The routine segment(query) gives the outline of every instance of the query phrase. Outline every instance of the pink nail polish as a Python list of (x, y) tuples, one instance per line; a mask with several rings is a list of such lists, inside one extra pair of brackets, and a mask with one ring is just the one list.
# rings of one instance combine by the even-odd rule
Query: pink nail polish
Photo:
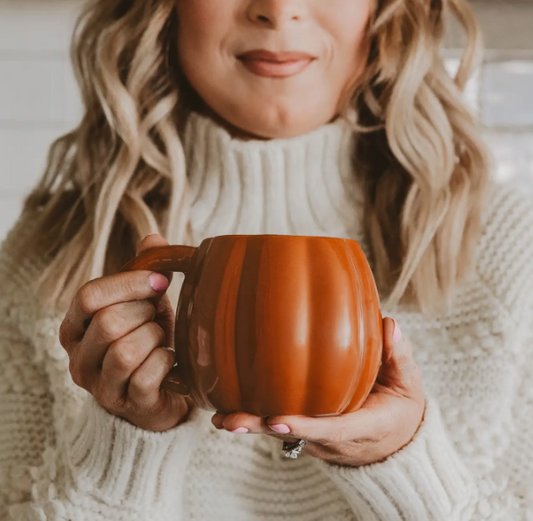
[(228, 432), (237, 433), (246, 433), (250, 430), (249, 429), (242, 427), (241, 427), (234, 430)]
[(395, 343), (399, 343), (402, 339), (402, 333), (400, 328), (396, 321), (394, 321), (394, 326), (395, 324), (393, 339)]
[(156, 291), (162, 291), (167, 289), (169, 285), (169, 280), (163, 275), (159, 273), (152, 273), (149, 277), (151, 287)]
[(290, 428), (286, 425), (282, 424), (279, 424), (275, 425), (269, 425), (270, 428), (276, 432), (283, 434), (286, 434), (290, 432)]

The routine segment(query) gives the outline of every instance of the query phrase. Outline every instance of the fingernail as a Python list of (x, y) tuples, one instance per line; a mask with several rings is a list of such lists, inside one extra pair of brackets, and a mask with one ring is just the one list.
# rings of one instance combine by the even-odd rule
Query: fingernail
[(212, 424), (219, 430), (223, 429), (224, 428), (222, 423), (224, 418), (223, 416), (217, 413), (218, 414), (213, 415), (212, 419), (211, 420)]
[(393, 339), (395, 343), (399, 343), (402, 339), (402, 333), (400, 328), (396, 321), (394, 319), (394, 326), (395, 324)]
[(159, 273), (152, 273), (149, 277), (151, 287), (156, 291), (162, 291), (167, 289), (169, 285), (169, 280), (163, 275)]
[(287, 425), (283, 424), (278, 424), (274, 425), (269, 425), (269, 427), (273, 430), (278, 433), (285, 434), (290, 432), (290, 428)]
[(234, 430), (228, 432), (237, 433), (246, 433), (250, 430), (247, 428), (241, 427)]

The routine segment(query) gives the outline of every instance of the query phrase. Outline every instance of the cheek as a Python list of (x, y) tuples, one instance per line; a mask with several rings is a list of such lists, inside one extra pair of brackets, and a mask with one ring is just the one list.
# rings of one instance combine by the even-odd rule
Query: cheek
[(180, 57), (186, 62), (196, 61), (205, 62), (213, 55), (219, 41), (222, 36), (220, 33), (227, 25), (224, 15), (229, 16), (229, 10), (227, 5), (225, 10), (221, 5), (222, 0), (212, 0), (208, 2), (182, 0), (177, 3), (177, 11), (179, 23), (179, 27), (178, 48)]
[(217, 42), (212, 35), (203, 32), (203, 26), (196, 26), (192, 24), (185, 27), (180, 31), (177, 44), (178, 48), (178, 58), (183, 72), (192, 86), (197, 90), (203, 85), (208, 85), (212, 82), (212, 78), (220, 74), (221, 61), (219, 56)]
[[(328, 32), (333, 40), (335, 68), (338, 73), (338, 81), (346, 87), (352, 87), (364, 70), (367, 61), (368, 51), (368, 25), (371, 12), (371, 4), (370, 0), (358, 2), (339, 0), (338, 10), (333, 10), (333, 14), (329, 22)], [(343, 12), (343, 16), (338, 15)]]
[(368, 10), (364, 9), (361, 6), (356, 9), (352, 9), (345, 18), (339, 17), (334, 22), (334, 27), (331, 28), (331, 33), (336, 40), (337, 49), (339, 56), (345, 58), (356, 57), (361, 54), (361, 49), (364, 45), (367, 39), (368, 26), (369, 20), (369, 14)]
[(208, 45), (208, 35), (205, 30), (205, 25), (193, 19), (187, 18), (186, 19), (180, 18), (180, 23), (178, 37), (178, 48), (180, 56), (187, 58), (188, 56), (201, 54)]

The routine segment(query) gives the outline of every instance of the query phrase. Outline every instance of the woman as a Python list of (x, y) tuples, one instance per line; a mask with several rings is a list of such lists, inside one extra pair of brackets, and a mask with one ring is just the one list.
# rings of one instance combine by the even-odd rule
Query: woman
[[(1, 248), (1, 356), (0, 518), (12, 520), (153, 519), (312, 520), (429, 520), (532, 519), (533, 393), (526, 379), (533, 369), (531, 352), (533, 297), (533, 210), (529, 197), (493, 182), (476, 121), (462, 103), (462, 91), (479, 49), (475, 22), (464, 0), (202, 0), (90, 0), (77, 26), (72, 54), (86, 111), (78, 127), (53, 143), (45, 176), (25, 201), (24, 211)], [(198, 244), (208, 236), (238, 233), (325, 235), (358, 239), (370, 261), (382, 299), (385, 341), (383, 363), (376, 385), (361, 411), (332, 418), (284, 417), (259, 418), (239, 412), (227, 416), (213, 415), (160, 385), (173, 365), (172, 321), (179, 285), (169, 286), (170, 275), (141, 271), (117, 273), (139, 251), (164, 244)], [(470, 40), (458, 74), (450, 78), (438, 53), (449, 13), (464, 26)], [(306, 441), (298, 458), (283, 458), (282, 441)]]

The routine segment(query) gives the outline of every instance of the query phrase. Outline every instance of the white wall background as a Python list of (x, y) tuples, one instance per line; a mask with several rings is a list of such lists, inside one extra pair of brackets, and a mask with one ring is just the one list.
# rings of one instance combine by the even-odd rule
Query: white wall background
[[(68, 54), (69, 41), (75, 17), (82, 0), (0, 0), (0, 242), (19, 215), (22, 197), (43, 173), (48, 148), (52, 140), (75, 126), (81, 112), (77, 89), (71, 72)], [(486, 32), (487, 47), (501, 51), (489, 53), (488, 62), (469, 89), (468, 97), (481, 111), (488, 125), (486, 135), (496, 160), (497, 174), (502, 179), (527, 181), (533, 185), (533, 30), (533, 1), (513, 0), (513, 5), (496, 0), (476, 1), (478, 16)], [(449, 45), (460, 39), (451, 31)]]
[(32, 187), (44, 170), (47, 150), (52, 140), (71, 128), (79, 117), (80, 111), (78, 92), (71, 73), (68, 55), (69, 39), (79, 2), (75, 0), (0, 0), (0, 240), (4, 236), (20, 212), (21, 198)]

